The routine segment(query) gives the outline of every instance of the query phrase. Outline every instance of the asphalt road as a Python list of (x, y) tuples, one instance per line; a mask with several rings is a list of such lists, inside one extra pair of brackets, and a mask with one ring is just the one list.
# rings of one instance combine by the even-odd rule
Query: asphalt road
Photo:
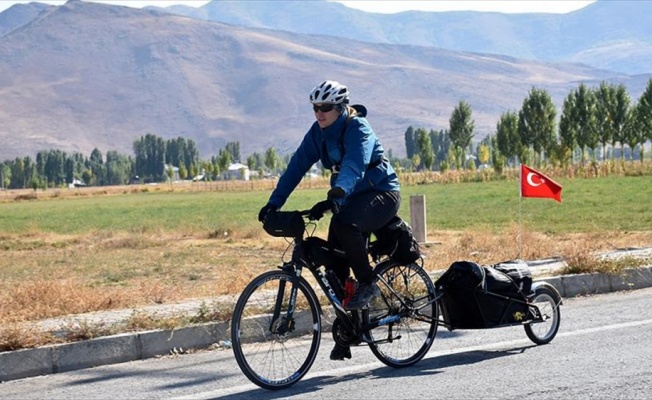
[(0, 383), (0, 398), (7, 399), (244, 399), (310, 398), (393, 399), (445, 398), (454, 399), (498, 398), (575, 399), (649, 399), (652, 386), (652, 288), (620, 292), (563, 300), (561, 329), (550, 345), (534, 346), (521, 327), (473, 331), (440, 331), (427, 357), (413, 367), (397, 370), (385, 366), (376, 360), (366, 347), (353, 348), (353, 360), (335, 362), (327, 359), (332, 344), (329, 335), (324, 335), (319, 357), (311, 371), (301, 382), (284, 391), (270, 392), (251, 384), (240, 372), (230, 350), (205, 351), (112, 365)]

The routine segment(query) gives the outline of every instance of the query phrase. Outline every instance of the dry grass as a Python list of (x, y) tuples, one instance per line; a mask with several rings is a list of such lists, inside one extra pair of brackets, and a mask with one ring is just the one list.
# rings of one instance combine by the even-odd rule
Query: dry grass
[[(497, 262), (519, 258), (529, 260), (552, 258), (562, 258), (571, 264), (581, 258), (588, 260), (598, 260), (597, 253), (625, 247), (649, 246), (652, 242), (652, 231), (642, 232), (615, 232), (581, 233), (549, 235), (540, 232), (524, 231), (520, 232), (517, 225), (513, 225), (507, 231), (501, 232), (473, 230), (461, 232), (441, 231), (429, 232), (429, 241), (424, 250), (427, 256), (426, 261), (426, 268), (430, 270), (445, 269), (455, 260), (470, 260), (482, 264), (492, 264)], [(521, 246), (519, 251), (519, 233)]]
[[(10, 278), (0, 283), (0, 320), (6, 322), (31, 321), (94, 311), (130, 308), (146, 305), (173, 303), (186, 299), (207, 298), (240, 292), (253, 277), (280, 264), (283, 251), (288, 247), (283, 239), (266, 237), (261, 233), (254, 237), (219, 240), (209, 238), (147, 237), (114, 235), (70, 238), (58, 238), (50, 234), (37, 239), (30, 236), (29, 242), (40, 242), (39, 246), (25, 244), (20, 238), (12, 238), (16, 249), (4, 251), (0, 266)], [(505, 232), (485, 231), (461, 232), (431, 231), (424, 249), (426, 270), (444, 270), (455, 260), (470, 260), (483, 264), (490, 264), (519, 257), (518, 226), (513, 226)], [(621, 247), (648, 246), (652, 241), (652, 232), (626, 233), (621, 232), (559, 235), (551, 236), (536, 232), (522, 231), (520, 258), (531, 259), (562, 257), (572, 264), (595, 262), (597, 258), (593, 253)]]
[[(190, 298), (215, 297), (241, 289), (256, 275), (279, 264), (280, 251), (287, 245), (283, 241), (261, 238), (218, 240), (207, 238), (186, 238), (182, 240), (176, 237), (138, 237), (138, 235), (97, 237), (57, 238), (50, 234), (38, 239), (39, 245), (27, 244), (17, 236), (11, 239), (13, 249), (4, 251), (0, 266), (7, 278), (0, 284), (0, 320), (7, 322), (36, 320), (92, 311), (127, 308), (150, 304), (170, 303)], [(27, 238), (28, 242), (34, 242), (35, 238)], [(64, 242), (69, 245), (51, 245)]]
[(60, 343), (65, 340), (56, 337), (50, 332), (44, 332), (34, 325), (28, 324), (7, 324), (3, 323), (0, 326), (0, 351), (11, 351), (20, 349), (37, 347), (49, 344)]
[[(122, 325), (96, 325), (80, 323), (68, 326), (64, 337), (37, 330), (27, 322), (87, 312), (131, 308), (155, 304), (169, 304), (188, 299), (211, 298), (221, 295), (240, 292), (253, 277), (280, 264), (280, 258), (287, 246), (284, 240), (265, 236), (261, 233), (247, 232), (245, 237), (229, 238), (158, 236), (154, 238), (146, 234), (97, 234), (61, 237), (50, 234), (33, 234), (26, 237), (4, 237), (11, 250), (5, 250), (0, 266), (11, 277), (0, 284), (0, 351), (4, 351), (64, 341), (82, 340), (114, 333), (144, 329), (171, 329), (193, 323), (229, 319), (233, 304), (205, 304), (194, 316), (180, 315), (165, 316), (149, 315), (136, 312)], [(525, 231), (522, 235), (521, 259), (562, 257), (575, 267), (568, 272), (586, 272), (598, 265), (605, 272), (615, 273), (619, 267), (618, 263), (598, 260), (594, 253), (621, 247), (648, 246), (652, 241), (652, 232), (549, 235)], [(431, 271), (445, 269), (455, 260), (472, 260), (484, 265), (517, 258), (519, 253), (517, 226), (512, 226), (507, 231), (499, 232), (489, 230), (468, 232), (432, 231), (428, 234), (429, 243), (423, 246), (426, 268)]]

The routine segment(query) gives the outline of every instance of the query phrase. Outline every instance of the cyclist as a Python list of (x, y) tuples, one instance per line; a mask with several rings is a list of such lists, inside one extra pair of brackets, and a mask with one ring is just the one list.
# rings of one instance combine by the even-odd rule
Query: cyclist
[[(401, 203), (400, 187), (396, 173), (384, 155), (384, 149), (366, 118), (366, 109), (362, 106), (349, 107), (349, 89), (339, 82), (327, 80), (316, 86), (309, 95), (316, 120), (305, 135), (272, 193), (267, 203), (259, 212), (258, 218), (262, 223), (268, 213), (280, 209), (304, 176), (316, 162), (321, 161), (322, 165), (332, 171), (329, 190), (326, 199), (311, 207), (309, 219), (320, 220), (328, 210), (333, 214), (329, 228), (328, 241), (335, 246), (344, 250), (349, 265), (327, 265), (326, 269), (333, 269), (342, 286), (349, 276), (351, 267), (359, 285), (347, 305), (348, 310), (360, 309), (381, 293), (373, 281), (373, 272), (366, 249), (367, 234), (383, 227), (397, 214)], [(350, 348), (336, 344), (330, 356), (331, 360), (343, 360), (351, 357)]]

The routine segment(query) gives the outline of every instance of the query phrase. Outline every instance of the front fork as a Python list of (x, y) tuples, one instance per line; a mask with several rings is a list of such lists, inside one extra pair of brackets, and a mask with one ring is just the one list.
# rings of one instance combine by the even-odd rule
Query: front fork
[(273, 311), (271, 322), (269, 329), (272, 334), (283, 335), (293, 332), (295, 325), (293, 316), (296, 306), (296, 302), (298, 290), (298, 282), (301, 276), (302, 268), (300, 265), (287, 264), (280, 268), (292, 274), (291, 287), (288, 302), (287, 310), (284, 315), (281, 315), (285, 297), (285, 290), (288, 282), (284, 280), (280, 280)]

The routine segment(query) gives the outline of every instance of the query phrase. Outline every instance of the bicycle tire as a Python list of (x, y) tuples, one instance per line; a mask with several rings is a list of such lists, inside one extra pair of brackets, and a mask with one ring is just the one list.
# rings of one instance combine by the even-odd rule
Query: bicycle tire
[[(369, 334), (371, 341), (369, 346), (374, 355), (382, 362), (390, 367), (399, 368), (410, 366), (418, 362), (426, 355), (433, 343), (437, 332), (439, 311), (435, 298), (435, 288), (428, 274), (419, 265), (412, 263), (404, 265), (390, 260), (377, 266), (376, 273), (384, 279), (418, 314), (405, 317), (396, 322), (383, 325), (371, 330)], [(393, 293), (381, 282), (377, 282), (382, 294), (371, 302), (365, 317), (370, 322), (388, 317), (401, 311), (404, 307), (398, 300), (397, 296)]]
[(524, 325), (525, 332), (530, 340), (536, 344), (541, 345), (546, 344), (553, 340), (557, 333), (560, 326), (561, 318), (561, 314), (559, 306), (556, 301), (557, 296), (548, 288), (544, 286), (535, 289), (535, 293), (532, 298), (531, 302), (535, 304), (539, 310), (544, 321), (540, 322), (534, 322)]
[[(274, 390), (286, 388), (296, 383), (309, 371), (318, 353), (321, 337), (321, 322), (318, 302), (314, 292), (304, 278), (299, 278), (296, 283), (298, 289), (294, 317), (284, 332), (272, 326), (283, 326), (283, 318), (286, 314), (294, 275), (284, 271), (269, 271), (258, 276), (244, 289), (235, 306), (231, 324), (232, 344), (235, 358), (244, 375), (253, 383), (265, 389)], [(278, 304), (277, 313), (278, 317), (274, 317), (274, 309)]]

